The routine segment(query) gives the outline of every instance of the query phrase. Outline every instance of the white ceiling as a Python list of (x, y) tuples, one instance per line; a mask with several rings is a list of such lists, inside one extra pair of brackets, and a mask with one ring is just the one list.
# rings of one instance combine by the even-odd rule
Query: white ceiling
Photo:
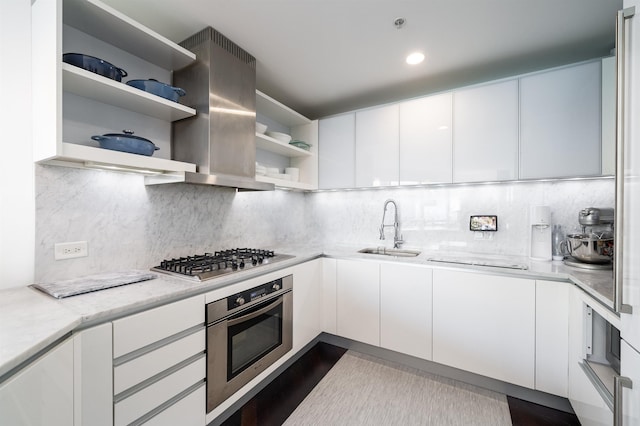
[[(179, 42), (207, 26), (212, 26), (257, 58), (257, 88), (312, 119), (341, 112), (550, 67), (607, 55), (614, 46), (615, 12), (622, 7), (622, 0), (103, 0), (103, 1), (174, 41)], [(426, 53), (426, 59), (421, 65), (409, 66), (404, 61), (405, 56), (414, 49)], [(400, 15), (407, 21), (403, 29), (397, 31), (392, 22)]]

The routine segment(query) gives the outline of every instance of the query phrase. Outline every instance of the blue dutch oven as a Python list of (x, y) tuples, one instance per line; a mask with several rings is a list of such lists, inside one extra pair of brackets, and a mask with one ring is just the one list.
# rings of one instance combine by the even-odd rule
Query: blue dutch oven
[(155, 151), (161, 149), (148, 139), (132, 135), (135, 132), (128, 130), (123, 130), (123, 134), (111, 133), (92, 136), (91, 139), (98, 141), (101, 148), (131, 153), (148, 156), (152, 156)]
[(128, 75), (126, 71), (111, 64), (101, 59), (87, 55), (75, 53), (65, 53), (63, 56), (63, 62), (82, 68), (86, 70), (114, 80), (120, 82), (121, 82), (122, 78)]
[(149, 93), (177, 102), (180, 96), (184, 96), (186, 93), (183, 89), (166, 84), (153, 79), (148, 79), (146, 80), (140, 79), (129, 80), (126, 84)]

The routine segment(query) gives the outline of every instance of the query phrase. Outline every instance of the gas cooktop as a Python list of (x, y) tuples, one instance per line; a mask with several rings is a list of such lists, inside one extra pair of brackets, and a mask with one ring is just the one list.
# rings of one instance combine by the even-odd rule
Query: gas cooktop
[(283, 254), (279, 254), (269, 250), (246, 248), (236, 248), (216, 252), (164, 260), (157, 266), (151, 268), (151, 270), (176, 276), (200, 282), (215, 278), (238, 271), (250, 269), (269, 264), (293, 258), (295, 256)]

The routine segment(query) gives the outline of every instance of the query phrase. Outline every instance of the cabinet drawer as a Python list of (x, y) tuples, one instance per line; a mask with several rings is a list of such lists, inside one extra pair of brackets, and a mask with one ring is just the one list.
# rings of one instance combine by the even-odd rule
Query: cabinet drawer
[(206, 339), (205, 328), (203, 327), (200, 331), (182, 338), (176, 341), (114, 368), (114, 394), (118, 394), (123, 391), (159, 373), (200, 352), (204, 352)]
[(204, 296), (198, 296), (129, 316), (113, 322), (113, 346), (114, 358), (118, 357), (175, 334), (193, 326), (204, 324)]
[(205, 416), (206, 398), (206, 387), (203, 383), (199, 388), (166, 409), (146, 422), (144, 426), (164, 426), (169, 425), (192, 426), (204, 426), (206, 422)]
[[(204, 380), (206, 372), (206, 357), (203, 356), (192, 363), (132, 395), (123, 400), (116, 403), (114, 409), (114, 426), (127, 425), (164, 403), (170, 399), (199, 381)], [(204, 406), (200, 408), (204, 410)]]

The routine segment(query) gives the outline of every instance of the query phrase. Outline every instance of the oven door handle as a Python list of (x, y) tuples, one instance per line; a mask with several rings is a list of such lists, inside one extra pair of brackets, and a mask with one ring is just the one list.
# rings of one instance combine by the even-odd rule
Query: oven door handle
[(230, 327), (238, 324), (252, 319), (261, 315), (271, 310), (283, 302), (283, 297), (279, 296), (276, 301), (265, 306), (256, 311), (253, 311), (247, 314), (245, 314), (239, 317), (233, 317), (227, 320), (227, 326)]

